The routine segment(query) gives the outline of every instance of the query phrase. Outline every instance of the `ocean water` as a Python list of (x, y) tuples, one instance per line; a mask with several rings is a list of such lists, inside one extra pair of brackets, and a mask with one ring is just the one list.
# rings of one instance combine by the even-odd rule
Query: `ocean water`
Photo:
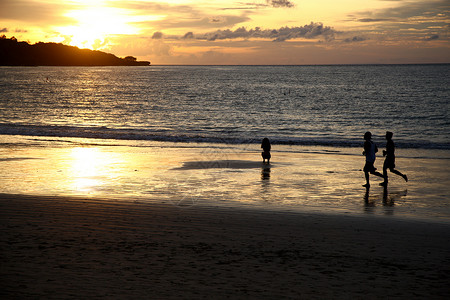
[(334, 146), (339, 147), (360, 147), (364, 131), (371, 131), (381, 145), (386, 130), (393, 131), (397, 146), (403, 148), (450, 149), (450, 65), (364, 65), (360, 66), (163, 66), (141, 67), (62, 67), (0, 68), (0, 134), (69, 137), (83, 137), (107, 139), (227, 143), (259, 143), (262, 137), (269, 137), (273, 144)]
[[(0, 67), (0, 193), (119, 197), (162, 202), (187, 207), (198, 204), (278, 209), (371, 214), (431, 219), (450, 222), (450, 65), (360, 65), (356, 66), (167, 66), (131, 67)], [(409, 183), (391, 173), (389, 189), (383, 189), (372, 175), (373, 188), (367, 191), (360, 186), (364, 183), (362, 149), (364, 133), (369, 130), (381, 150), (385, 144), (384, 134), (388, 130), (394, 132), (398, 168), (409, 176)], [(263, 137), (268, 137), (272, 144), (272, 163), (268, 166), (260, 163), (260, 144)], [(383, 159), (380, 154), (375, 166), (381, 168)]]

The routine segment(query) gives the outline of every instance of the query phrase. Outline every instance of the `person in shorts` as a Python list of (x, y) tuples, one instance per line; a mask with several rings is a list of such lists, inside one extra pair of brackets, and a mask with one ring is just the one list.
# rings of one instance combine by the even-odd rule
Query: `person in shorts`
[(363, 156), (364, 154), (366, 158), (366, 162), (365, 165), (363, 169), (365, 176), (366, 182), (363, 186), (367, 188), (371, 187), (370, 186), (369, 179), (369, 173), (380, 177), (384, 178), (383, 174), (377, 172), (375, 166), (374, 168), (374, 163), (376, 158), (376, 154), (378, 151), (378, 149), (376, 145), (371, 139), (372, 135), (371, 132), (366, 132), (364, 136), (365, 141), (364, 143), (364, 147)]
[(388, 131), (386, 133), (386, 139), (387, 141), (386, 146), (386, 150), (383, 150), (383, 156), (385, 156), (386, 157), (383, 165), (383, 170), (384, 182), (380, 183), (380, 185), (385, 186), (387, 186), (388, 182), (388, 177), (387, 172), (388, 168), (391, 172), (400, 176), (407, 182), (408, 180), (407, 176), (399, 171), (395, 169), (395, 145), (392, 139), (393, 135), (393, 133)]

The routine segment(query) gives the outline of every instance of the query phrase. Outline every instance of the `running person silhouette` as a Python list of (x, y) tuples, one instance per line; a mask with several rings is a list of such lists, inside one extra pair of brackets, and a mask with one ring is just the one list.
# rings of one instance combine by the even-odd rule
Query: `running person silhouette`
[(385, 186), (387, 186), (388, 182), (388, 178), (387, 171), (388, 168), (391, 172), (400, 176), (407, 182), (408, 180), (407, 176), (399, 171), (395, 169), (395, 145), (392, 139), (393, 135), (393, 133), (388, 131), (386, 133), (386, 138), (387, 142), (386, 146), (386, 150), (383, 150), (383, 156), (385, 156), (386, 157), (383, 165), (383, 170), (384, 182), (380, 183), (380, 185)]
[(365, 175), (366, 183), (364, 187), (368, 188), (370, 187), (369, 178), (369, 173), (380, 177), (385, 178), (384, 177), (381, 173), (377, 172), (375, 166), (374, 168), (374, 164), (376, 157), (376, 152), (378, 152), (378, 149), (376, 145), (371, 139), (372, 135), (371, 132), (366, 132), (364, 135), (365, 142), (364, 143), (364, 149), (363, 153), (366, 157), (366, 162), (363, 170)]

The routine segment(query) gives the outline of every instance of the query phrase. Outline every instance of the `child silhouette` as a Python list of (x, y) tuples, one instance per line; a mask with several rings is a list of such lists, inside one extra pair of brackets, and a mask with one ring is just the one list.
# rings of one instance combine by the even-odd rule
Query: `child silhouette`
[(271, 153), (270, 155), (271, 146), (270, 142), (268, 138), (264, 138), (262, 141), (261, 147), (263, 150), (263, 152), (261, 154), (263, 159), (263, 163), (265, 163), (266, 158), (267, 160), (268, 165), (270, 163)]

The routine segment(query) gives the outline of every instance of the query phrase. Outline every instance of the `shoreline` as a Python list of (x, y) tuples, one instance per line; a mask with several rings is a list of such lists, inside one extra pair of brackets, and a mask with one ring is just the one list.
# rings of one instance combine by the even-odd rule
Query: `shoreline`
[(9, 195), (0, 194), (2, 260), (1, 265), (2, 288), (0, 293), (3, 299), (24, 298), (106, 298), (110, 299), (141, 298), (188, 299), (209, 298), (224, 299), (229, 297), (255, 299), (292, 298), (322, 299), (341, 298), (374, 299), (396, 297), (401, 299), (418, 298), (444, 299), (448, 294), (448, 281), (450, 277), (450, 226), (446, 224), (427, 223), (396, 219), (301, 213), (277, 213), (234, 208), (195, 206), (185, 209), (170, 205), (135, 202), (121, 202), (110, 199), (75, 197)]
[[(359, 149), (329, 149), (321, 147), (279, 147), (274, 151), (270, 166), (262, 163), (258, 145), (213, 146), (181, 143), (139, 142), (133, 144), (106, 140), (103, 144), (91, 139), (66, 139), (62, 140), (34, 139), (32, 143), (22, 137), (0, 137), (4, 138), (0, 149), (0, 163), (2, 168), (9, 171), (0, 174), (0, 193), (15, 194), (70, 196), (101, 198), (136, 199), (142, 202), (232, 207), (304, 212), (308, 211), (357, 215), (384, 215), (394, 217), (446, 222), (450, 220), (450, 200), (448, 196), (450, 183), (445, 160), (434, 159), (429, 153), (403, 150), (397, 159), (398, 168), (410, 177), (407, 183), (401, 178), (390, 174), (390, 186), (386, 190), (379, 186), (380, 179), (371, 177), (372, 188), (368, 191), (362, 187), (364, 176), (362, 169), (364, 159)], [(382, 165), (383, 158), (379, 158), (375, 164), (379, 169)]]

